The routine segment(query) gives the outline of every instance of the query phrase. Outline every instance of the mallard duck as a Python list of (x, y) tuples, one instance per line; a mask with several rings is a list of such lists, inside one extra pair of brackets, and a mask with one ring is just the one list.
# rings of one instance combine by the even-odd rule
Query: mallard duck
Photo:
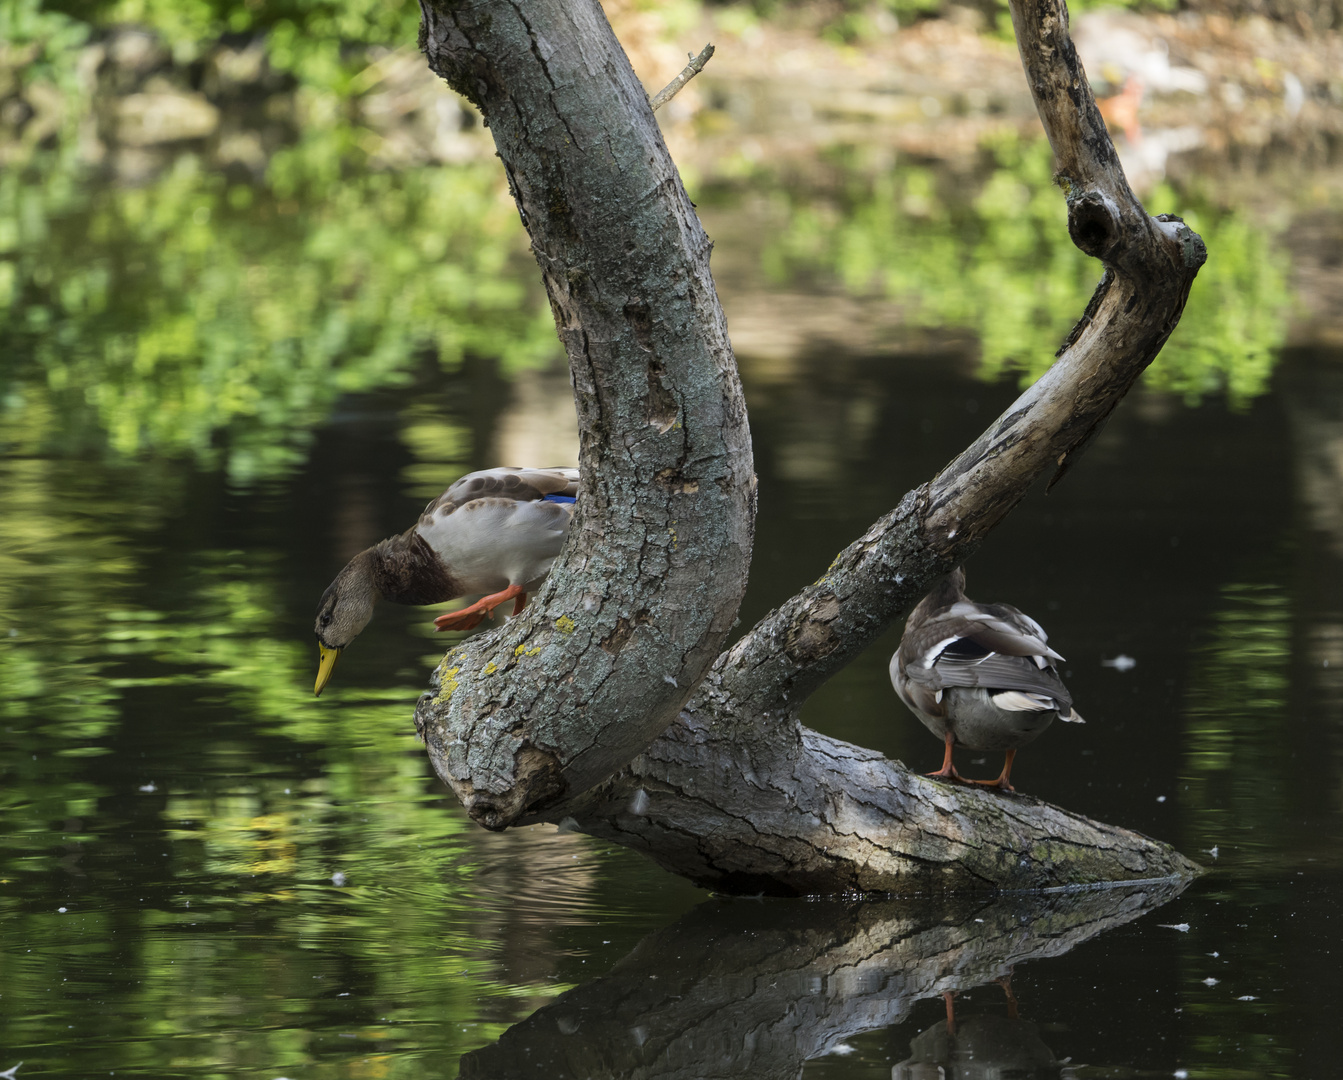
[(338, 657), (368, 623), (378, 598), (409, 605), (435, 604), (471, 594), (488, 593), (472, 605), (434, 619), (437, 630), (469, 630), (506, 601), (514, 600), (513, 615), (523, 611), (529, 593), (541, 585), (559, 552), (570, 525), (578, 484), (578, 470), (567, 468), (540, 469), (503, 467), (466, 474), (427, 506), (416, 525), (359, 553), (343, 568), (322, 596), (314, 626), (319, 645), (319, 668), (314, 692), (319, 695), (330, 677)]
[(994, 781), (970, 781), (1013, 791), (1009, 778), (1016, 750), (1037, 738), (1056, 717), (1067, 722), (1084, 723), (1072, 705), (1071, 696), (1059, 677), (1055, 664), (1064, 658), (1047, 645), (1047, 634), (1037, 622), (1009, 604), (978, 604), (965, 596), (965, 574), (959, 566), (918, 604), (909, 617), (901, 643), (890, 661), (890, 676), (898, 697), (946, 745), (943, 766), (930, 777), (962, 779), (952, 764), (953, 748), (958, 745), (974, 750), (1003, 750), (1007, 756), (1000, 776)]

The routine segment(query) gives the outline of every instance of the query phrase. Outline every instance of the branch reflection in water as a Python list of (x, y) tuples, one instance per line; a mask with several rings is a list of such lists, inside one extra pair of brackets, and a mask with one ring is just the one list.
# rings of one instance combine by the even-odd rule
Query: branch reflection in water
[[(1063, 955), (1081, 943), (1138, 917), (1177, 897), (1185, 885), (1174, 881), (1066, 893), (859, 901), (767, 902), (714, 900), (701, 905), (667, 928), (648, 936), (607, 975), (571, 991), (506, 1031), (498, 1042), (461, 1058), (462, 1079), (504, 1076), (571, 1077), (796, 1077), (806, 1061), (830, 1053), (855, 1035), (903, 1022), (916, 1002), (1006, 979), (1017, 963)], [(1003, 1023), (966, 1016), (951, 1044), (943, 1022), (914, 1040), (913, 1057), (892, 1075), (913, 1080), (943, 1048), (954, 1055), (973, 1039), (978, 1068), (987, 1053), (1003, 1053), (1005, 1065), (1032, 1061), (1041, 1076), (1060, 1074), (1030, 1025), (1009, 1015)]]

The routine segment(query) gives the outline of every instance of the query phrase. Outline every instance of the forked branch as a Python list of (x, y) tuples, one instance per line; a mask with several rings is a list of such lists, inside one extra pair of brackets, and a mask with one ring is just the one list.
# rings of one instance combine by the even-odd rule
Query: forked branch
[(1129, 188), (1070, 39), (1063, 0), (1013, 0), (1012, 13), (1025, 69), (1056, 155), (1074, 241), (1105, 264), (1101, 284), (1053, 367), (957, 458), (837, 556), (823, 576), (771, 613), (720, 658), (675, 725), (627, 770), (587, 798), (578, 827), (638, 848), (669, 868), (716, 887), (794, 893), (1055, 886), (1196, 872), (1193, 865), (1164, 844), (1030, 800), (935, 783), (879, 756), (806, 730), (796, 718), (807, 697), (908, 611), (937, 577), (970, 556), (1041, 475), (1073, 463), (1174, 330), (1205, 252), (1201, 239), (1175, 218), (1150, 218)]
[(416, 713), (435, 766), (477, 820), (493, 829), (531, 820), (559, 820), (637, 848), (672, 870), (721, 889), (778, 893), (1028, 888), (1189, 875), (1197, 868), (1165, 845), (1031, 800), (933, 782), (875, 754), (808, 731), (796, 719), (805, 698), (912, 606), (935, 578), (969, 556), (1041, 475), (1075, 460), (1175, 327), (1204, 254), (1201, 240), (1176, 220), (1150, 218), (1129, 190), (1070, 41), (1063, 0), (1013, 0), (1012, 11), (1027, 75), (1056, 154), (1074, 240), (1106, 266), (1097, 294), (1053, 367), (963, 453), (840, 554), (821, 579), (789, 600), (715, 661), (745, 583), (754, 495), (744, 408), (707, 262), (708, 247), (628, 64), (593, 0), (537, 0), (522, 10), (481, 1), (422, 0), (430, 65), (480, 106), (491, 125), (546, 283), (573, 373), (582, 434), (583, 485), (572, 541), (535, 605), (508, 626), (449, 652)]

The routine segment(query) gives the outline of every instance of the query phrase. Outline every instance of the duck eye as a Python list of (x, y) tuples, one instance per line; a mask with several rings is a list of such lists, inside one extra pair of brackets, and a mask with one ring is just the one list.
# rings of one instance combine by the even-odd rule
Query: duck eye
[(329, 612), (324, 612), (319, 619), (320, 625), (324, 627), (328, 626), (332, 620), (332, 614)]

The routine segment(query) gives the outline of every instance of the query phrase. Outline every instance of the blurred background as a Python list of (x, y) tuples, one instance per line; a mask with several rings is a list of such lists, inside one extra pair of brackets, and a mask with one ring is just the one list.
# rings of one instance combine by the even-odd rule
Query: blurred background
[[(383, 608), (316, 701), (312, 616), (322, 590), (353, 552), (409, 526), (425, 502), (472, 467), (575, 464), (577, 439), (566, 368), (526, 239), (479, 117), (424, 66), (414, 0), (0, 0), (0, 1069), (35, 1075), (458, 1076), (459, 1061), (544, 1005), (606, 977), (643, 939), (691, 917), (699, 933), (736, 910), (628, 853), (544, 826), (492, 836), (472, 825), (430, 772), (410, 715), (443, 648), (427, 609)], [(1336, 1025), (1343, 786), (1343, 13), (1337, 0), (1198, 0), (1072, 9), (1072, 30), (1131, 180), (1150, 211), (1181, 214), (1210, 249), (1177, 333), (1093, 447), (1053, 493), (1033, 492), (967, 568), (972, 597), (1014, 603), (1046, 625), (1087, 726), (1053, 729), (1017, 758), (1018, 789), (1167, 840), (1214, 870), (1174, 904), (1014, 976), (1015, 996), (1049, 1050), (998, 1061), (1017, 1076), (1331, 1076), (1343, 1046)], [(743, 628), (823, 571), (838, 550), (953, 456), (1049, 364), (1101, 273), (1067, 239), (1065, 211), (1001, 5), (902, 0), (729, 4), (619, 0), (606, 10), (650, 92), (711, 40), (718, 54), (658, 118), (712, 239), (714, 269), (745, 383), (760, 478), (760, 520)], [(941, 747), (896, 701), (885, 670), (899, 627), (807, 704), (806, 723), (931, 771)], [(943, 998), (911, 990), (902, 1008), (799, 1051), (786, 1075), (876, 1077), (938, 1055)], [(687, 1033), (640, 1070), (710, 1075), (709, 1042)], [(970, 994), (971, 1011), (1008, 1015), (1002, 989)], [(796, 990), (843, 998), (845, 986), (819, 974)], [(996, 776), (998, 759), (968, 757), (963, 772)]]

